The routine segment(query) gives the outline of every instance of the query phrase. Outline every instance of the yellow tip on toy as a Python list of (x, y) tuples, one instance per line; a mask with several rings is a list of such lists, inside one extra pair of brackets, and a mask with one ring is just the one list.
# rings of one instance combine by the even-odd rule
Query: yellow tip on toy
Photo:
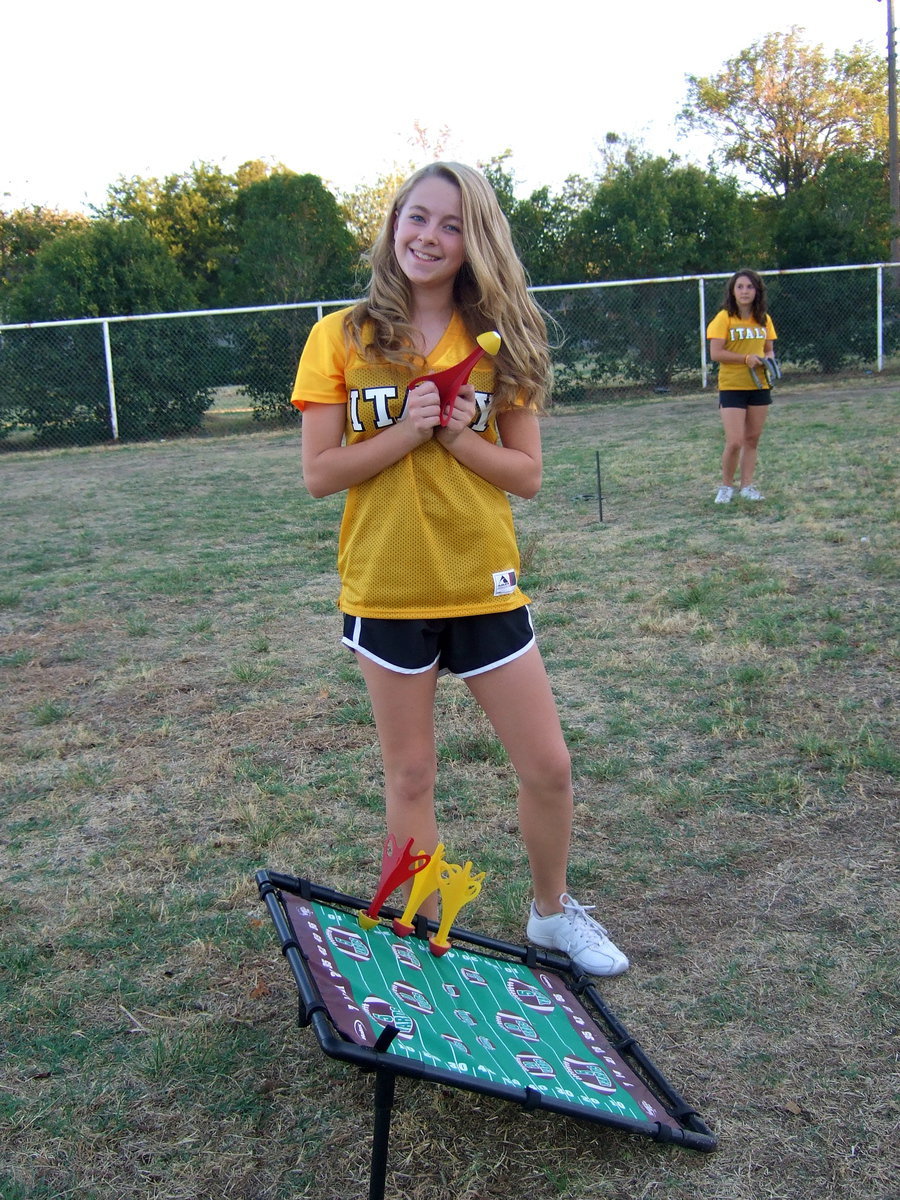
[(497, 331), (488, 331), (475, 338), (477, 343), (488, 355), (495, 356), (499, 351), (502, 339)]
[(370, 930), (380, 923), (377, 918), (373, 918), (362, 912), (358, 912), (357, 917), (359, 925), (365, 930)]

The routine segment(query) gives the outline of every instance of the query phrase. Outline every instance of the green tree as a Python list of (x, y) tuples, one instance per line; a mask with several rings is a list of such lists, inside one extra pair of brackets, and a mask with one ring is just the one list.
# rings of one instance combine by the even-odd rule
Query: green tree
[(373, 245), (384, 221), (385, 214), (397, 191), (411, 171), (398, 168), (378, 176), (374, 183), (360, 185), (350, 192), (341, 193), (339, 198), (345, 221), (361, 254), (366, 253)]
[(478, 167), (495, 192), (500, 207), (508, 220), (512, 219), (516, 204), (515, 188), (516, 178), (510, 162), (513, 153), (510, 149), (506, 149), (486, 162), (479, 162)]
[(888, 260), (893, 227), (886, 167), (884, 163), (848, 151), (830, 156), (819, 173), (779, 202), (770, 202), (769, 209), (773, 223), (776, 260), (782, 267), (799, 267), (877, 262)]
[(138, 223), (94, 219), (81, 228), (55, 238), (38, 252), (33, 269), (14, 290), (9, 304), (13, 321), (28, 321), (136, 314), (176, 310), (196, 305), (196, 296), (175, 265), (164, 244)]
[[(893, 223), (884, 163), (846, 152), (832, 156), (817, 175), (781, 200), (769, 200), (778, 262), (787, 268), (858, 264), (888, 260)], [(875, 291), (871, 271), (850, 271), (780, 276), (770, 282), (770, 302), (784, 347), (792, 362), (807, 362), (830, 374), (849, 364), (871, 362), (874, 356)], [(895, 337), (896, 320), (884, 323), (888, 341)], [(892, 289), (886, 295), (889, 304), (896, 299)]]
[(512, 153), (508, 150), (479, 166), (494, 189), (501, 208), (509, 221), (514, 243), (532, 284), (536, 286), (582, 281), (583, 276), (580, 264), (572, 252), (572, 233), (580, 214), (590, 201), (595, 185), (582, 177), (574, 175), (566, 179), (561, 190), (555, 193), (547, 186), (534, 190), (527, 198), (518, 198), (515, 193), (516, 178), (508, 162)]
[[(166, 245), (183, 276), (188, 279), (201, 306), (215, 306), (220, 300), (221, 272), (234, 257), (233, 212), (239, 185), (236, 176), (225, 174), (219, 167), (202, 162), (193, 165), (189, 171), (162, 179), (134, 177), (128, 180), (122, 177), (108, 189), (107, 203), (101, 213), (102, 217), (118, 221), (132, 220), (139, 223)], [(250, 163), (240, 169), (248, 182)]]
[(653, 157), (635, 149), (611, 166), (576, 221), (573, 231), (583, 279), (643, 278), (729, 270), (736, 260), (759, 260), (764, 251), (765, 234), (756, 218), (753, 200), (741, 192), (736, 180), (680, 161), (675, 157)]
[(228, 295), (232, 303), (243, 305), (291, 303), (340, 296), (352, 286), (357, 251), (336, 199), (316, 175), (299, 175), (288, 171), (273, 174), (240, 190), (235, 205), (236, 261), (228, 283)]
[[(253, 183), (239, 191), (235, 207), (236, 258), (225, 293), (230, 303), (239, 306), (290, 304), (352, 295), (358, 251), (337, 201), (317, 176), (280, 172)], [(296, 416), (288, 401), (297, 362), (310, 326), (310, 313), (300, 310), (261, 314), (244, 321), (235, 342), (238, 382), (253, 401), (255, 417), (284, 419)]]
[(7, 212), (0, 210), (0, 317), (2, 317), (4, 305), (4, 294), (30, 271), (40, 250), (49, 242), (66, 232), (83, 228), (89, 219), (81, 214), (73, 214), (51, 210), (38, 206), (33, 206)]
[[(759, 262), (765, 258), (766, 234), (759, 224), (752, 199), (741, 192), (736, 181), (672, 158), (652, 157), (633, 146), (608, 160), (606, 174), (592, 191), (588, 202), (573, 222), (566, 250), (574, 278), (616, 281), (731, 271), (741, 261)], [(693, 367), (696, 360), (697, 284), (650, 283), (541, 298), (569, 335), (559, 355), (561, 387), (576, 395), (587, 379), (624, 377), (641, 379), (658, 387), (667, 387), (682, 367)]]
[(803, 29), (795, 26), (786, 33), (770, 33), (725, 63), (719, 74), (706, 77), (688, 76), (688, 96), (679, 119), (688, 129), (699, 129), (712, 135), (723, 163), (737, 165), (779, 197), (789, 194), (821, 171), (832, 154), (848, 149), (874, 157), (887, 157), (886, 63), (861, 43), (828, 57), (821, 45), (811, 46), (802, 41)]
[(533, 285), (548, 285), (583, 281), (584, 277), (576, 234), (582, 215), (591, 202), (595, 187), (580, 176), (570, 176), (558, 193), (544, 186), (516, 203), (510, 220), (513, 236)]
[[(8, 309), (12, 323), (174, 311), (196, 306), (196, 298), (163, 244), (138, 223), (96, 219), (83, 228), (54, 238), (37, 253), (32, 270), (10, 292)], [(13, 332), (5, 336), (0, 361), (0, 408), (5, 414), (6, 432), (15, 424), (31, 427), (43, 445), (104, 440), (110, 436), (102, 335), (98, 326), (56, 326), (45, 329)], [(114, 324), (110, 327), (120, 436), (124, 438), (163, 436), (194, 428), (212, 400), (205, 375), (208, 356), (196, 326), (185, 320)]]

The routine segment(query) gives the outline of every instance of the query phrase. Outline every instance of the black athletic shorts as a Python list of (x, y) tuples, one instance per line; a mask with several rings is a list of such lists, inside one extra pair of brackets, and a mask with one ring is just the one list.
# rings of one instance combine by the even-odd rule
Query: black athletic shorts
[(745, 409), (749, 406), (763, 406), (772, 404), (771, 392), (769, 389), (731, 389), (718, 391), (719, 408), (734, 408)]
[(344, 614), (343, 644), (382, 666), (401, 674), (414, 674), (427, 672), (437, 665), (441, 673), (449, 673), (465, 678), (487, 672), (520, 657), (535, 643), (535, 637), (528, 606), (522, 606), (512, 611), (472, 616), (430, 620), (361, 618)]

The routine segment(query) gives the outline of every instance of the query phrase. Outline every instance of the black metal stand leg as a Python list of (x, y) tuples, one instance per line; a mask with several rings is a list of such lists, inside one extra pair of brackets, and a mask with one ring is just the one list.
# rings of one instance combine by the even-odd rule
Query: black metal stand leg
[(376, 1068), (375, 1080), (374, 1124), (370, 1176), (369, 1200), (383, 1200), (384, 1196), (387, 1164), (389, 1136), (395, 1087), (395, 1074), (390, 1071)]

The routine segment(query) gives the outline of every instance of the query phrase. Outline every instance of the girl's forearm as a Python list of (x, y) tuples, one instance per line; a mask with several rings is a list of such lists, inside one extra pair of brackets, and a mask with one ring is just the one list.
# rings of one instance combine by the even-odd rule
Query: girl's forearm
[(400, 422), (375, 436), (349, 445), (345, 444), (328, 446), (317, 451), (303, 447), (303, 470), (304, 484), (312, 496), (320, 498), (334, 494), (364, 482), (400, 460), (422, 442), (421, 435), (407, 422)]
[(452, 440), (436, 435), (448, 451), (465, 467), (502, 490), (527, 499), (536, 495), (540, 488), (542, 479), (541, 461), (525, 451), (498, 443), (488, 441), (469, 429), (464, 429)]
[(744, 354), (724, 349), (711, 350), (710, 355), (713, 361), (731, 364), (747, 364), (749, 359), (755, 359), (761, 356), (753, 354)]

